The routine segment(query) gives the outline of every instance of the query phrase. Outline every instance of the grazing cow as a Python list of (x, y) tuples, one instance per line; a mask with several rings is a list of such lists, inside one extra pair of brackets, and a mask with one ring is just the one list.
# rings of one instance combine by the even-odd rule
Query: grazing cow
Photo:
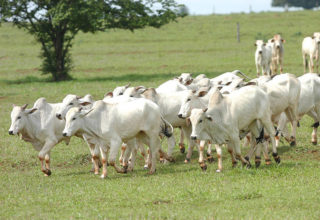
[(39, 98), (31, 109), (27, 109), (27, 104), (21, 107), (14, 105), (11, 114), (11, 125), (9, 130), (9, 134), (12, 135), (20, 134), (22, 139), (27, 142), (29, 142), (34, 146), (35, 150), (39, 151), (38, 157), (41, 163), (41, 169), (43, 173), (47, 176), (51, 175), (50, 164), (50, 152), (53, 147), (61, 141), (65, 140), (68, 145), (69, 141), (69, 138), (63, 137), (62, 133), (65, 123), (63, 120), (57, 120), (56, 114), (60, 107), (62, 103), (58, 103), (52, 104), (47, 102), (45, 98)]
[[(231, 154), (233, 165), (235, 165), (236, 161), (234, 157), (233, 150), (236, 154), (236, 157), (242, 161), (243, 165), (250, 166), (250, 162), (245, 159), (241, 154), (240, 147), (240, 137), (243, 137), (249, 130), (257, 139), (262, 131), (257, 132), (257, 122), (258, 120), (272, 137), (276, 134), (272, 124), (270, 106), (268, 95), (263, 90), (256, 86), (246, 86), (231, 93), (230, 95), (223, 97), (219, 90), (216, 90), (210, 98), (208, 108), (204, 109), (192, 109), (190, 119), (192, 126), (191, 139), (210, 140), (217, 145), (227, 144), (229, 153)], [(274, 139), (271, 139), (273, 148), (273, 156), (276, 162), (280, 164), (280, 158), (277, 153)], [(199, 163), (202, 168), (206, 170), (206, 166), (203, 160), (203, 149), (200, 149)], [(221, 157), (221, 150), (217, 150), (219, 165), (219, 172), (222, 168)]]
[[(298, 121), (306, 114), (310, 116), (314, 121), (311, 141), (315, 146), (317, 143), (317, 129), (319, 125), (320, 117), (320, 78), (318, 74), (312, 73), (308, 73), (298, 77), (299, 82), (300, 80), (301, 88), (298, 109)], [(288, 140), (291, 137), (288, 135), (286, 123), (288, 123), (288, 119), (284, 113), (282, 113), (279, 122), (279, 128), (284, 137)]]
[(302, 52), (304, 68), (304, 73), (306, 73), (306, 71), (308, 64), (307, 57), (309, 57), (309, 72), (313, 73), (314, 71), (314, 59), (316, 63), (316, 70), (318, 73), (319, 61), (319, 54), (320, 36), (320, 32), (315, 32), (312, 37), (307, 37), (303, 39), (302, 46)]
[(255, 57), (255, 61), (257, 73), (258, 77), (260, 74), (260, 69), (262, 69), (262, 74), (267, 75), (271, 75), (270, 64), (271, 66), (272, 56), (272, 48), (262, 41), (264, 40), (257, 40), (255, 44), (256, 48)]
[(171, 126), (162, 118), (158, 106), (149, 100), (140, 99), (128, 102), (115, 104), (110, 104), (103, 101), (97, 101), (90, 110), (82, 110), (82, 108), (76, 107), (69, 110), (66, 116), (66, 125), (63, 131), (63, 136), (69, 137), (75, 134), (85, 134), (92, 139), (96, 141), (99, 145), (101, 153), (103, 168), (102, 178), (107, 177), (107, 160), (106, 155), (110, 149), (108, 163), (115, 168), (117, 172), (123, 173), (126, 172), (126, 166), (122, 169), (117, 166), (115, 162), (121, 144), (135, 138), (141, 140), (149, 145), (150, 155), (151, 155), (150, 170), (150, 174), (154, 173), (156, 169), (156, 155), (161, 148), (160, 144), (159, 135), (162, 133), (169, 137), (173, 134), (167, 129)]
[(280, 34), (276, 34), (273, 38), (268, 41), (271, 42), (273, 47), (272, 48), (272, 72), (273, 74), (277, 74), (277, 71), (279, 65), (280, 67), (280, 73), (283, 73), (283, 63), (284, 49), (284, 45), (285, 41), (281, 36)]

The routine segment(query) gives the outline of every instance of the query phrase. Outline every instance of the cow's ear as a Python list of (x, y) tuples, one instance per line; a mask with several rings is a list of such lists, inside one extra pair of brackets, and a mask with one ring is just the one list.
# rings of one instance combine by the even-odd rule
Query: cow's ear
[(25, 112), (27, 114), (31, 114), (35, 112), (35, 111), (39, 109), (35, 108), (31, 108), (33, 109), (26, 109)]
[(206, 95), (208, 92), (209, 91), (201, 91), (198, 93), (198, 97), (202, 97)]
[(193, 81), (193, 79), (189, 79), (191, 80), (187, 81), (186, 85), (190, 85)]
[(209, 101), (208, 107), (210, 108), (220, 103), (223, 99), (223, 97), (219, 90), (217, 90), (210, 96)]
[(287, 42), (283, 39), (281, 39), (282, 43), (283, 43)]
[(91, 103), (86, 101), (79, 104), (83, 106), (90, 105)]
[(189, 116), (187, 119), (186, 117), (186, 125), (189, 126), (190, 126), (191, 123), (190, 118)]
[(182, 79), (183, 78), (179, 77), (179, 82), (182, 83)]
[(157, 93), (155, 89), (153, 88), (149, 88), (147, 89), (142, 93), (146, 99), (153, 100), (155, 99)]
[(249, 82), (247, 83), (243, 86), (256, 85), (258, 84), (255, 82)]
[(266, 43), (263, 43), (263, 46), (266, 46)]
[(255, 43), (254, 46), (257, 46), (257, 43)]
[(315, 36), (313, 36), (310, 38), (315, 39)]
[(227, 86), (231, 84), (232, 82), (231, 80), (229, 83), (228, 81), (225, 85)]
[(209, 121), (213, 121), (212, 117), (209, 115), (206, 116), (206, 117)]
[(81, 99), (83, 97), (79, 96), (76, 96), (77, 99)]
[(203, 109), (204, 114), (208, 109), (209, 108), (204, 108), (206, 109)]
[(135, 87), (135, 91), (139, 94), (141, 94), (147, 89), (143, 86), (137, 86), (139, 87)]
[(275, 40), (273, 39), (271, 40), (272, 44)]
[(104, 97), (107, 97), (112, 98), (113, 96), (113, 92), (109, 92), (105, 94)]
[(25, 105), (21, 106), (22, 110), (25, 110), (27, 108), (28, 104), (23, 104)]
[(129, 88), (129, 87), (131, 83), (128, 83), (125, 87), (125, 89)]

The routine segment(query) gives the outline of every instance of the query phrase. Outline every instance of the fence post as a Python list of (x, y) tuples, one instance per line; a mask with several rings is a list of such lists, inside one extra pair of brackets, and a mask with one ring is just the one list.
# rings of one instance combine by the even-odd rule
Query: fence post
[(237, 40), (239, 44), (240, 42), (240, 25), (238, 21), (237, 23)]

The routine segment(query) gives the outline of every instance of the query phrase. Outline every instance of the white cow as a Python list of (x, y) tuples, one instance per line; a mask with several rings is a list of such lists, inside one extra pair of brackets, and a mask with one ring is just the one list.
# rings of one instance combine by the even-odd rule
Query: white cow
[(128, 87), (129, 89), (130, 83), (124, 86), (120, 86), (115, 88), (112, 93), (113, 93), (113, 96), (118, 96), (123, 95), (123, 94)]
[(271, 75), (270, 64), (271, 66), (272, 56), (272, 48), (262, 41), (264, 40), (257, 40), (255, 44), (256, 48), (255, 57), (255, 61), (257, 73), (258, 77), (260, 74), (260, 69), (262, 69), (262, 74), (267, 75)]
[(43, 173), (47, 176), (51, 175), (50, 164), (50, 152), (53, 147), (57, 144), (63, 140), (65, 140), (68, 145), (69, 141), (69, 138), (63, 137), (62, 133), (65, 123), (64, 121), (57, 119), (56, 114), (62, 104), (60, 103), (51, 104), (53, 103), (47, 103), (45, 98), (39, 98), (31, 109), (26, 109), (27, 105), (22, 106), (22, 107), (14, 105), (11, 114), (11, 125), (9, 130), (9, 134), (12, 135), (20, 134), (22, 139), (27, 142), (30, 142), (37, 151), (39, 151), (38, 157), (41, 163), (41, 169)]
[(127, 142), (134, 138), (141, 140), (148, 143), (151, 156), (150, 169), (150, 174), (154, 173), (156, 168), (156, 156), (160, 148), (160, 143), (159, 136), (161, 132), (168, 136), (172, 134), (168, 129), (170, 126), (162, 117), (159, 109), (157, 105), (148, 100), (141, 99), (128, 102), (115, 104), (110, 104), (103, 101), (97, 101), (90, 110), (83, 110), (78, 107), (70, 109), (66, 116), (66, 125), (63, 131), (63, 135), (69, 137), (75, 134), (85, 134), (95, 141), (99, 144), (101, 153), (103, 168), (102, 178), (105, 178), (107, 174), (107, 160), (106, 155), (110, 149), (108, 163), (115, 168), (117, 172), (126, 172), (126, 170), (118, 167), (115, 163), (116, 157), (122, 142)]
[(191, 84), (193, 81), (193, 77), (192, 79), (191, 73), (182, 73), (178, 78), (179, 82), (186, 86)]
[(226, 84), (231, 82), (236, 79), (243, 79), (240, 77), (236, 75), (239, 74), (248, 79), (251, 79), (248, 77), (240, 71), (239, 70), (235, 70), (232, 72), (227, 72), (220, 75), (214, 78), (210, 79), (211, 83), (211, 85), (226, 85)]
[[(218, 89), (210, 98), (208, 108), (209, 109), (192, 109), (190, 119), (192, 126), (192, 131), (191, 138), (193, 139), (210, 140), (217, 145), (227, 144), (229, 153), (231, 154), (233, 165), (235, 165), (236, 161), (234, 157), (233, 150), (236, 154), (236, 157), (242, 161), (243, 165), (250, 166), (250, 162), (245, 159), (241, 154), (240, 147), (240, 136), (243, 137), (249, 130), (255, 137), (259, 137), (262, 131), (257, 131), (257, 121), (261, 122), (265, 129), (272, 136), (276, 135), (272, 124), (270, 106), (268, 95), (263, 90), (256, 86), (247, 86), (235, 91), (224, 98)], [(280, 164), (280, 157), (278, 156), (274, 138), (271, 139), (273, 148), (273, 156), (276, 162)], [(199, 162), (202, 167), (206, 167), (206, 166), (203, 160), (203, 149), (200, 149), (200, 153)], [(217, 151), (219, 162), (219, 172), (222, 168), (221, 157), (221, 149)]]
[(174, 78), (174, 79), (167, 81), (162, 84), (156, 88), (156, 91), (159, 93), (166, 92), (170, 92), (183, 91), (189, 89), (183, 84), (182, 84), (178, 78)]
[(316, 66), (316, 70), (318, 73), (319, 59), (319, 54), (320, 36), (320, 32), (315, 32), (312, 37), (306, 37), (303, 39), (302, 46), (302, 52), (304, 68), (304, 73), (306, 73), (306, 71), (308, 64), (307, 57), (309, 57), (309, 72), (314, 72), (314, 61), (315, 59)]
[(273, 47), (272, 48), (272, 72), (273, 74), (277, 74), (277, 71), (279, 65), (280, 67), (280, 73), (283, 73), (283, 63), (284, 49), (284, 45), (285, 41), (281, 36), (280, 34), (276, 34), (273, 38), (268, 41), (271, 42)]
[[(319, 125), (320, 117), (320, 78), (318, 74), (312, 73), (308, 73), (298, 77), (299, 82), (300, 80), (301, 88), (298, 110), (298, 121), (306, 114), (310, 116), (314, 120), (312, 136), (311, 142), (316, 145), (317, 143), (317, 129)], [(281, 132), (282, 132), (284, 136), (287, 140), (291, 138), (287, 132), (287, 128), (286, 124), (289, 122), (288, 119), (284, 113), (282, 113), (279, 123), (279, 127), (283, 128)]]

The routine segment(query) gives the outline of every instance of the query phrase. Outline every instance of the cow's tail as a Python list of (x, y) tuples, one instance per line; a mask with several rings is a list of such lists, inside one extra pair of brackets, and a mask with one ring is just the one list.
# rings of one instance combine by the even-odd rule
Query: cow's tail
[(161, 128), (161, 133), (162, 133), (167, 137), (169, 138), (170, 137), (173, 135), (173, 128), (171, 124), (161, 116), (162, 123)]
[(244, 78), (245, 78), (249, 80), (253, 80), (247, 76), (239, 70), (235, 70), (231, 73), (238, 74), (242, 75)]

